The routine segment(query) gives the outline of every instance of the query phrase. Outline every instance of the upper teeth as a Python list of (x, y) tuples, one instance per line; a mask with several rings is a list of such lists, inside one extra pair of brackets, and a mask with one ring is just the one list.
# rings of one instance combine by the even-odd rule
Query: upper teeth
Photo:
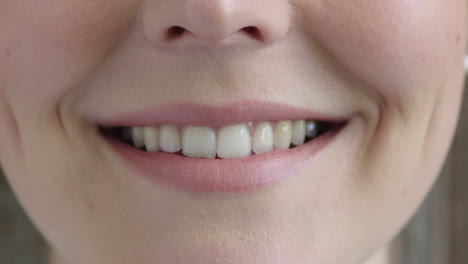
[(257, 125), (257, 126), (256, 130), (252, 138), (252, 151), (257, 154), (270, 151), (273, 150), (273, 132), (271, 124), (268, 122), (262, 122)]
[(133, 144), (136, 148), (144, 148), (150, 152), (154, 152), (159, 151), (173, 153), (177, 152), (181, 150), (183, 155), (196, 158), (204, 158), (213, 159), (217, 157), (222, 158), (237, 158), (249, 156), (254, 153), (258, 154), (270, 151), (274, 149), (288, 149), (291, 145), (298, 146), (304, 144), (306, 137), (311, 138), (318, 136), (318, 129), (317, 122), (307, 120), (299, 120), (295, 121), (285, 120), (274, 123), (268, 122), (259, 122), (255, 124), (251, 122), (227, 126), (216, 129), (210, 127), (196, 126), (186, 126), (179, 129), (173, 125), (164, 125), (157, 127), (153, 126), (149, 127), (137, 127), (125, 128), (123, 135), (126, 138), (130, 137)]
[(251, 137), (247, 125), (243, 124), (236, 125), (222, 127), (219, 131), (218, 136), (217, 153), (218, 157), (223, 158), (237, 158), (249, 156), (251, 153)]
[(215, 132), (212, 128), (208, 127), (202, 127), (188, 126), (184, 128), (182, 140), (182, 150), (183, 154), (190, 157), (201, 158), (216, 158), (216, 136)]

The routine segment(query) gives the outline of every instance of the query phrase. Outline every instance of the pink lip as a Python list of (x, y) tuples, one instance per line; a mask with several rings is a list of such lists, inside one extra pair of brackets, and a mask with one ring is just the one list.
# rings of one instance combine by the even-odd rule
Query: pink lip
[(347, 119), (322, 115), (318, 115), (307, 110), (273, 103), (242, 103), (219, 107), (187, 103), (178, 103), (178, 104), (161, 107), (156, 109), (133, 113), (127, 113), (120, 115), (113, 119), (97, 122), (101, 126), (144, 126), (166, 124), (189, 125), (202, 125), (214, 127), (250, 121), (271, 120), (288, 120), (307, 119), (324, 120), (344, 124), (338, 128), (331, 130), (319, 137), (301, 146), (286, 150), (276, 150), (243, 158), (231, 159), (199, 159), (161, 152), (144, 152), (127, 145), (115, 138), (107, 137), (107, 141), (110, 145), (126, 162), (133, 169), (140, 175), (157, 184), (161, 184), (181, 190), (200, 192), (234, 192), (253, 191), (261, 187), (295, 175), (312, 164), (313, 158), (343, 130)]
[(252, 121), (267, 121), (290, 120), (310, 119), (322, 121), (337, 122), (348, 120), (350, 116), (334, 116), (305, 109), (274, 102), (245, 101), (222, 106), (215, 106), (188, 102), (186, 103), (176, 103), (160, 106), (150, 109), (141, 111), (126, 113), (122, 113), (112, 118), (96, 121), (100, 126), (143, 126), (169, 124), (180, 125), (188, 125), (218, 127)]

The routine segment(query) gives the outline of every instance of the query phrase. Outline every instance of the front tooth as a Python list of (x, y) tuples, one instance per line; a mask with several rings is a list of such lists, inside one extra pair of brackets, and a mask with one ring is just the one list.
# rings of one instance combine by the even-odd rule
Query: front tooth
[(271, 124), (268, 122), (262, 122), (257, 125), (257, 126), (256, 130), (252, 139), (252, 149), (254, 153), (258, 154), (266, 152), (273, 150), (273, 130)]
[(275, 128), (274, 135), (274, 144), (275, 148), (280, 149), (287, 149), (290, 147), (292, 136), (292, 122), (290, 121), (284, 120), (286, 121), (281, 121), (277, 123)]
[(144, 140), (146, 149), (150, 152), (155, 152), (159, 150), (159, 138), (158, 131), (156, 127), (145, 127), (143, 131), (144, 135)]
[(164, 125), (160, 127), (160, 144), (161, 150), (165, 152), (174, 153), (180, 150), (181, 148), (181, 141), (179, 132), (177, 128), (173, 125)]
[(131, 130), (131, 135), (132, 141), (134, 145), (136, 148), (140, 148), (144, 146), (145, 144), (144, 139), (144, 135), (143, 131), (144, 131), (143, 127), (132, 127)]
[(298, 146), (304, 144), (306, 132), (306, 125), (305, 120), (298, 120), (293, 123), (292, 130), (292, 144), (296, 146)]
[(315, 121), (310, 121), (310, 120), (306, 122), (306, 136), (310, 138), (312, 138), (316, 137), (318, 133), (318, 129), (317, 124)]
[(245, 124), (239, 124), (235, 125), (227, 126), (221, 128), (218, 133), (217, 150), (218, 157), (223, 158), (238, 158), (243, 157), (250, 156), (251, 152), (251, 139), (248, 128)]
[(215, 133), (213, 129), (208, 127), (186, 126), (184, 129), (182, 139), (182, 153), (187, 156), (195, 158), (207, 158), (214, 159), (216, 156), (216, 137)]

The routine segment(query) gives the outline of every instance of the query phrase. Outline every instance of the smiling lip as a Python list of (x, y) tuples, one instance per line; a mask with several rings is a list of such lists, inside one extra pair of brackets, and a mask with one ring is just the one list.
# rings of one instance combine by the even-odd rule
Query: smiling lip
[(224, 106), (213, 106), (190, 103), (179, 103), (162, 106), (154, 109), (129, 113), (124, 113), (111, 119), (101, 120), (96, 122), (100, 127), (123, 126), (152, 126), (164, 124), (185, 125), (194, 125), (216, 127), (251, 121), (270, 121), (307, 119), (330, 122), (337, 125), (333, 129), (303, 145), (288, 150), (276, 150), (243, 158), (227, 159), (206, 159), (192, 158), (174, 154), (159, 152), (145, 152), (132, 147), (113, 137), (106, 137), (106, 141), (132, 169), (145, 178), (156, 184), (162, 184), (181, 190), (200, 192), (232, 192), (253, 191), (261, 187), (292, 176), (311, 165), (312, 160), (345, 126), (349, 118), (328, 116), (307, 110), (276, 103), (243, 102)]

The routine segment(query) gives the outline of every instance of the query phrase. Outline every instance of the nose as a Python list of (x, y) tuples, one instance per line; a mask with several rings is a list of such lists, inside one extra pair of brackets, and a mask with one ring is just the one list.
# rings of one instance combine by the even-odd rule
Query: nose
[(283, 39), (289, 30), (291, 18), (291, 10), (288, 0), (148, 0), (145, 4), (142, 13), (144, 32), (147, 39), (155, 45), (167, 48), (187, 48), (195, 46), (215, 46), (251, 43), (271, 45)]

